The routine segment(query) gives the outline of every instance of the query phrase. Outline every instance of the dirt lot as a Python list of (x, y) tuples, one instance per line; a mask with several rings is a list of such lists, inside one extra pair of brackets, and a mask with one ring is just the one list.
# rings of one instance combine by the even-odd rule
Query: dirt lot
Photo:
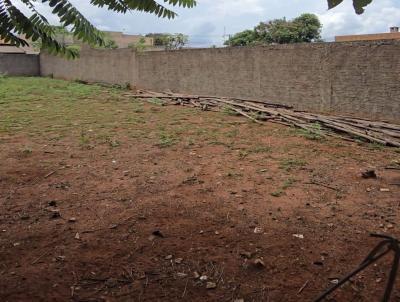
[[(125, 91), (48, 79), (20, 78), (0, 78), (0, 301), (243, 301), (309, 301), (338, 278), (359, 264), (377, 242), (368, 233), (376, 232), (399, 236), (400, 171), (384, 169), (387, 165), (400, 166), (400, 150), (364, 143), (350, 143), (335, 139), (327, 139), (275, 124), (260, 125), (227, 113), (200, 112), (194, 109), (145, 103), (123, 96)], [(387, 257), (341, 288), (329, 301), (380, 301), (392, 257)], [(359, 173), (367, 168), (375, 168), (378, 179), (362, 179)], [(399, 281), (392, 301), (400, 301)]]

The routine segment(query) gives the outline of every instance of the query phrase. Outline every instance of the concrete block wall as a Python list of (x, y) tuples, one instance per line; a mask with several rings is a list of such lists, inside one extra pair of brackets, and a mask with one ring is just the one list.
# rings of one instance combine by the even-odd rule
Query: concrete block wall
[(115, 84), (130, 83), (132, 87), (145, 88), (157, 91), (170, 90), (184, 93), (251, 98), (292, 105), (297, 109), (395, 122), (400, 124), (400, 56), (400, 41), (382, 42), (327, 43), (208, 49), (192, 49), (173, 51), (153, 51), (136, 53), (129, 49), (105, 50), (84, 49), (79, 60), (73, 61), (41, 54), (41, 74), (72, 80), (78, 79), (93, 82), (103, 82)]
[(80, 54), (80, 58), (75, 60), (70, 60), (55, 56), (45, 53), (41, 53), (40, 58), (41, 76), (52, 76), (55, 78), (70, 80), (80, 80), (90, 82), (96, 82), (114, 84), (121, 84), (132, 83), (135, 72), (135, 61), (136, 57), (134, 51), (131, 49), (91, 49), (87, 47), (82, 47)]
[(12, 76), (40, 76), (40, 71), (39, 56), (34, 54), (14, 53), (0, 53), (0, 74), (4, 74)]

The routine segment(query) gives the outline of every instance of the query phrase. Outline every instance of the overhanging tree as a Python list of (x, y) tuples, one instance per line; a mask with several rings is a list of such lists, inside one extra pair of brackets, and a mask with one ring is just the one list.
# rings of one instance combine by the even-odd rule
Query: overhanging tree
[[(37, 9), (37, 3), (47, 4), (52, 9), (52, 13), (58, 17), (62, 27), (68, 27), (73, 35), (78, 39), (85, 43), (96, 46), (104, 46), (106, 42), (104, 35), (98, 30), (67, 0), (20, 0), (21, 4), (25, 5), (31, 12), (30, 16), (25, 15), (11, 0), (0, 0), (0, 38), (6, 42), (11, 43), (17, 46), (29, 46), (25, 39), (28, 39), (34, 42), (40, 40), (43, 49), (55, 54), (62, 54), (72, 58), (77, 56), (77, 50), (73, 48), (69, 48), (56, 40), (54, 28), (50, 25), (48, 21)], [(163, 0), (158, 2), (154, 0), (91, 0), (90, 3), (94, 6), (107, 8), (109, 10), (121, 13), (125, 13), (129, 11), (137, 11), (150, 13), (161, 17), (170, 19), (176, 17), (176, 13), (165, 5), (178, 6), (190, 8), (196, 6), (196, 0)]]
[[(353, 0), (353, 5), (354, 9), (357, 14), (362, 14), (364, 11), (366, 6), (370, 4), (374, 0)], [(328, 8), (330, 9), (335, 7), (343, 2), (343, 0), (327, 0), (328, 2)]]
[[(20, 0), (20, 2), (30, 10), (31, 14), (27, 16), (12, 3), (16, 1), (6, 0), (0, 0), (0, 38), (17, 46), (27, 46), (28, 44), (20, 35), (32, 41), (36, 41), (41, 40), (42, 47), (46, 49), (51, 53), (63, 54), (70, 57), (75, 57), (77, 52), (56, 41), (54, 32), (47, 19), (37, 11), (35, 4), (39, 3), (46, 4), (52, 8), (52, 13), (58, 16), (60, 21), (61, 26), (70, 28), (74, 36), (83, 42), (93, 45), (102, 46), (105, 42), (103, 35), (67, 0)], [(196, 6), (196, 0), (152, 0), (89, 0), (93, 6), (104, 7), (112, 11), (123, 13), (130, 11), (140, 11), (154, 14), (160, 17), (169, 18), (174, 18), (177, 14), (164, 5), (179, 6), (190, 8)], [(374, 0), (353, 0), (353, 5), (357, 14), (363, 13), (365, 7)], [(329, 9), (335, 7), (343, 2), (343, 0), (327, 0)]]

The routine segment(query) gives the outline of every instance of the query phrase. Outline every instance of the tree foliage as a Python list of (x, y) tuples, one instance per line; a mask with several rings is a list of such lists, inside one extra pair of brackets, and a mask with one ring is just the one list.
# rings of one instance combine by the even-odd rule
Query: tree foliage
[(188, 41), (188, 36), (181, 33), (172, 34), (164, 33), (151, 33), (146, 35), (146, 37), (150, 37), (154, 39), (154, 45), (163, 47), (167, 50), (181, 49), (185, 44), (186, 45)]
[(302, 14), (301, 16), (289, 21), (284, 18), (266, 22), (262, 22), (252, 30), (246, 30), (238, 33), (228, 39), (225, 43), (225, 45), (232, 46), (242, 46), (260, 44), (271, 44), (275, 43), (279, 44), (309, 42), (314, 42), (322, 40), (320, 34), (322, 26), (317, 16), (313, 14)]
[[(19, 0), (31, 12), (30, 16), (25, 15), (11, 0), (0, 0), (0, 38), (6, 42), (11, 43), (17, 46), (29, 46), (25, 39), (28, 39), (34, 42), (40, 39), (42, 47), (51, 53), (58, 54), (62, 54), (72, 58), (78, 55), (77, 50), (69, 48), (56, 40), (54, 29), (43, 15), (38, 12), (36, 7), (38, 2), (48, 5), (52, 10), (52, 14), (58, 16), (61, 26), (65, 28), (69, 28), (74, 37), (90, 45), (104, 46), (106, 41), (102, 32), (98, 30), (67, 0)], [(112, 11), (123, 13), (133, 10), (155, 14), (159, 17), (170, 18), (174, 18), (177, 14), (164, 5), (187, 7), (189, 8), (196, 5), (196, 0), (162, 0), (164, 6), (155, 0), (89, 0), (93, 6), (104, 7)]]
[(130, 43), (128, 46), (128, 48), (131, 48), (138, 52), (143, 52), (148, 46), (146, 45), (146, 41), (144, 37), (142, 37), (138, 42), (134, 43)]
[[(354, 9), (357, 14), (362, 14), (364, 11), (366, 6), (370, 4), (374, 0), (353, 0), (353, 5)], [(327, 0), (328, 2), (328, 8), (330, 9), (335, 7), (343, 2), (343, 0)]]

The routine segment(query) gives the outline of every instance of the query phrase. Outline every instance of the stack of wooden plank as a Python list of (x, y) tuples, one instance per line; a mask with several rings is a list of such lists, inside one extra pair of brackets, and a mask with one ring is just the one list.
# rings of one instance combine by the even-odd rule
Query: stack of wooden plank
[(218, 111), (229, 110), (252, 120), (257, 123), (272, 122), (300, 128), (311, 133), (326, 136), (339, 136), (344, 139), (349, 140), (361, 139), (389, 146), (400, 147), (400, 125), (396, 124), (342, 116), (318, 114), (295, 110), (290, 106), (275, 103), (249, 99), (224, 97), (180, 94), (173, 93), (169, 91), (160, 93), (144, 90), (138, 90), (134, 93), (125, 94), (127, 96), (147, 100), (152, 100), (157, 99), (165, 105), (178, 105), (194, 107), (204, 110)]

